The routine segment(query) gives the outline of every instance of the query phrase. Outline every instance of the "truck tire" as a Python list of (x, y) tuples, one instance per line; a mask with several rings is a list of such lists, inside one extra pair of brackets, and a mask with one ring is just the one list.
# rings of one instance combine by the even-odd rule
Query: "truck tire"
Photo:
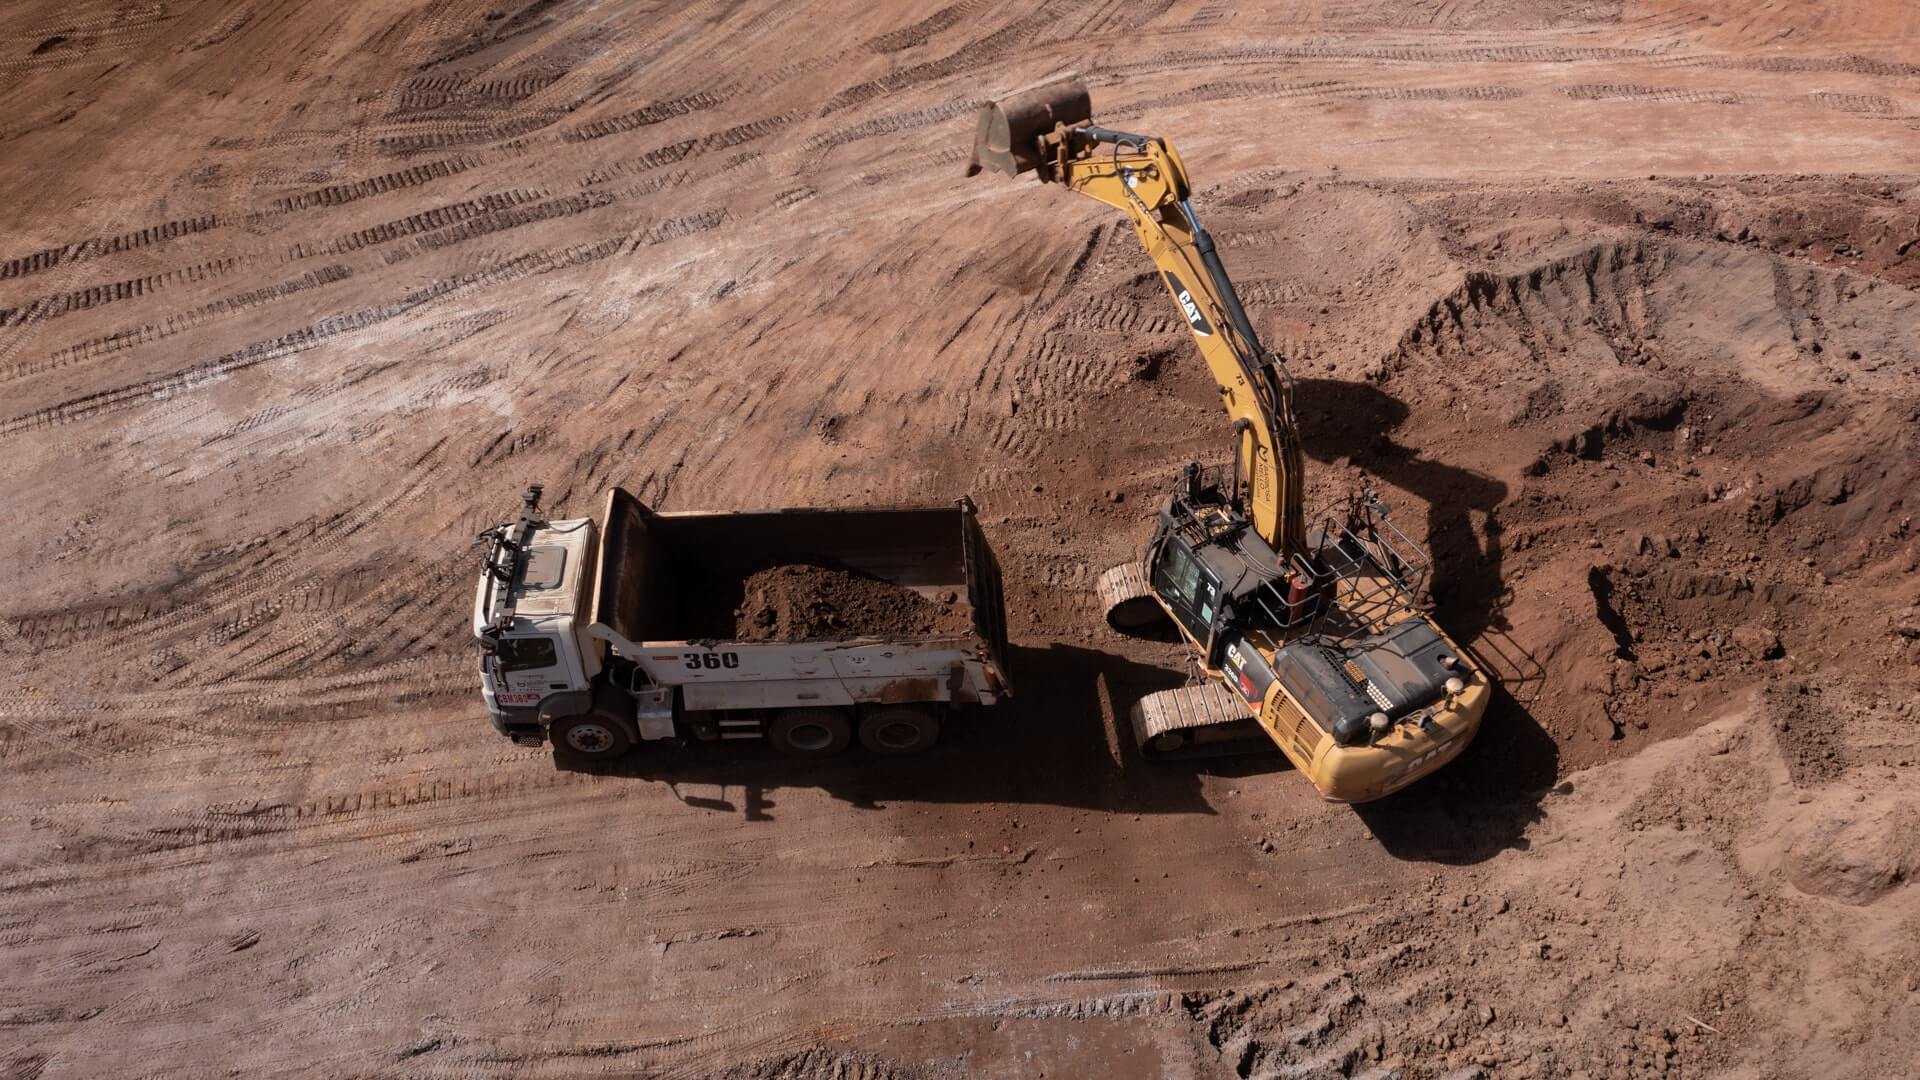
[(846, 710), (833, 707), (800, 707), (781, 710), (776, 713), (768, 727), (767, 738), (780, 753), (794, 758), (814, 758), (831, 756), (844, 750), (852, 740), (852, 727)]
[(920, 705), (882, 705), (863, 709), (859, 728), (859, 740), (868, 750), (882, 755), (899, 756), (921, 753), (931, 748), (939, 739), (941, 728), (940, 720), (930, 709)]
[(610, 760), (620, 757), (632, 749), (632, 740), (620, 725), (605, 717), (591, 713), (554, 720), (549, 730), (549, 738), (556, 754), (583, 760)]

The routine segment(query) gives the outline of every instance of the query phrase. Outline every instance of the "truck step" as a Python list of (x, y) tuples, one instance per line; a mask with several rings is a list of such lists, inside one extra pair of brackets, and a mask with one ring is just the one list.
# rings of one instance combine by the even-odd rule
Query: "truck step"
[(1222, 684), (1211, 682), (1147, 694), (1129, 710), (1135, 739), (1145, 757), (1156, 759), (1214, 756), (1274, 749), (1243, 699)]

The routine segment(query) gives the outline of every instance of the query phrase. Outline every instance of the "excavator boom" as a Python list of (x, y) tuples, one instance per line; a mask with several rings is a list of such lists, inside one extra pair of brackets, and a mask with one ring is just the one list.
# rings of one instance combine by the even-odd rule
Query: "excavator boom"
[(1188, 176), (1176, 150), (1163, 139), (1108, 129), (1092, 124), (1089, 92), (1078, 83), (1066, 83), (1011, 97), (980, 109), (969, 177), (987, 168), (1014, 176), (1034, 171), (1043, 182), (1058, 183), (1127, 213), (1210, 369), (1235, 430), (1235, 479), (1245, 485), (1252, 530), (1283, 559), (1304, 550), (1303, 461), (1292, 405), (1292, 382), (1283, 365), (1263, 348), (1212, 242), (1191, 206)]

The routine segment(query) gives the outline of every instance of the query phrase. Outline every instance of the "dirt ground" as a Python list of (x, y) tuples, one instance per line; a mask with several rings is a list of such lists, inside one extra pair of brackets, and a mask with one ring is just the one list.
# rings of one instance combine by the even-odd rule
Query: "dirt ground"
[[(0, 1076), (1026, 1076), (1899, 1076), (1920, 1050), (1920, 535), (1920, 14), (1903, 0), (1340, 0), (863, 4), (181, 0), (22, 0), (0, 13), (0, 486), (13, 510), (0, 557), (22, 571), (0, 609)], [(1323, 804), (1277, 757), (1165, 768), (1141, 762), (1116, 714), (1190, 675), (1180, 651), (1106, 630), (1091, 585), (1143, 542), (1153, 504), (1184, 462), (1222, 457), (1226, 423), (1182, 325), (1124, 221), (1029, 179), (961, 178), (977, 102), (1071, 72), (1087, 80), (1103, 123), (1173, 137), (1257, 326), (1297, 375), (1313, 505), (1372, 485), (1433, 554), (1436, 615), (1500, 674), (1505, 690), (1471, 751), (1394, 800), (1357, 809)], [(1016, 697), (920, 759), (799, 768), (754, 748), (642, 754), (612, 775), (566, 771), (488, 727), (466, 632), (479, 530), (510, 517), (531, 480), (557, 512), (590, 513), (611, 483), (667, 510), (974, 499), (1006, 570)]]

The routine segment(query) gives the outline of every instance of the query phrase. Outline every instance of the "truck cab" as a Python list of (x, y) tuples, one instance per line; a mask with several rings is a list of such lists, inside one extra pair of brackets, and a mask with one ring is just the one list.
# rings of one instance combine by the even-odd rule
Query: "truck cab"
[(597, 527), (590, 518), (544, 522), (533, 516), (531, 503), (518, 524), (494, 531), (495, 543), (478, 581), (472, 615), (472, 632), (480, 644), (482, 694), (495, 729), (519, 743), (538, 746), (552, 718), (584, 712), (591, 702), (593, 679), (602, 669), (597, 651), (584, 647), (578, 619), (588, 609)]

